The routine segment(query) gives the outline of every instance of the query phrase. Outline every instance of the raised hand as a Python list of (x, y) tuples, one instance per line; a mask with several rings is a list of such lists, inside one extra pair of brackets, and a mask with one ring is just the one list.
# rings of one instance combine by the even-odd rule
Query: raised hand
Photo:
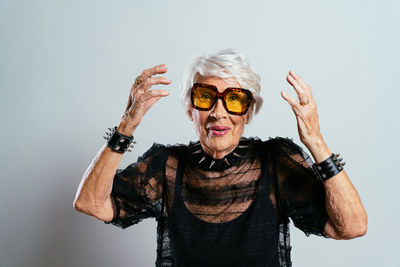
[(171, 92), (164, 90), (149, 90), (153, 85), (164, 84), (166, 85), (171, 83), (171, 80), (164, 77), (151, 77), (157, 74), (163, 74), (167, 72), (167, 68), (164, 63), (144, 70), (136, 79), (135, 83), (133, 84), (131, 88), (127, 105), (120, 125), (118, 130), (124, 132), (128, 135), (130, 135), (140, 123), (143, 117), (148, 110), (161, 98), (169, 95)]
[(322, 138), (320, 131), (316, 102), (313, 96), (309, 85), (303, 81), (303, 79), (297, 74), (290, 70), (289, 73), (286, 77), (287, 80), (292, 86), (296, 92), (298, 97), (298, 100), (291, 97), (290, 95), (283, 91), (281, 93), (282, 98), (287, 101), (292, 108), (296, 117), (299, 135), (301, 142), (307, 146), (316, 142), (316, 140), (321, 140)]

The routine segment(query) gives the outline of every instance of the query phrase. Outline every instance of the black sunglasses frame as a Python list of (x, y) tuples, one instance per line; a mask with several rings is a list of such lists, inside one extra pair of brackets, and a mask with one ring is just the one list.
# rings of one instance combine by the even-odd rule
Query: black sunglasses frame
[[(224, 107), (226, 111), (230, 114), (235, 115), (242, 115), (246, 114), (250, 106), (252, 99), (252, 95), (250, 91), (246, 89), (242, 88), (230, 87), (227, 88), (221, 93), (218, 92), (218, 88), (214, 85), (207, 84), (203, 83), (194, 83), (191, 90), (191, 101), (193, 108), (204, 111), (208, 111), (212, 109), (215, 105), (219, 98), (220, 99), (221, 99)], [(232, 92), (233, 91), (239, 91), (244, 92), (248, 96), (248, 100), (246, 106), (242, 112), (235, 112), (228, 110), (225, 100), (225, 96), (230, 92)], [(202, 87), (211, 89), (215, 92), (216, 96), (214, 101), (210, 107), (208, 108), (203, 108), (199, 107), (194, 104), (194, 90), (199, 87)]]

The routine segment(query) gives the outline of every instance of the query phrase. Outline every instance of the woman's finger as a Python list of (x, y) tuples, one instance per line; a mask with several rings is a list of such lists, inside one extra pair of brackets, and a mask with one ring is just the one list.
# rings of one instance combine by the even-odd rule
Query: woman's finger
[(142, 72), (139, 76), (137, 76), (134, 83), (131, 88), (132, 91), (133, 89), (141, 86), (146, 80), (150, 79), (153, 75), (160, 74), (167, 72), (167, 68), (166, 68), (165, 64), (161, 64), (144, 70)]
[(297, 110), (300, 106), (300, 105), (299, 101), (298, 101), (293, 98), (288, 94), (286, 92), (282, 91), (281, 94), (282, 98), (289, 103), (290, 106), (295, 110)]
[(170, 84), (172, 81), (169, 79), (162, 77), (153, 77), (147, 79), (139, 85), (136, 88), (136, 84), (132, 85), (126, 109), (125, 108), (126, 112), (132, 104), (135, 98), (136, 99), (142, 99), (141, 95), (143, 94), (154, 85), (159, 84)]
[(136, 95), (140, 95), (146, 93), (153, 85), (157, 85), (162, 84), (167, 85), (171, 83), (171, 80), (168, 79), (163, 77), (153, 77), (151, 78), (150, 78), (145, 81), (137, 88), (136, 89), (134, 94)]
[(147, 91), (154, 85), (162, 84), (167, 85), (171, 83), (172, 82), (171, 80), (164, 77), (153, 77), (147, 79), (143, 82), (136, 88), (133, 87), (133, 95), (139, 95), (144, 93)]
[(133, 104), (128, 107), (127, 108), (125, 112), (129, 112), (129, 113), (133, 119), (135, 125), (137, 125), (141, 122), (142, 118), (147, 111), (161, 98), (169, 95), (170, 93), (169, 91), (161, 90), (151, 90), (149, 91), (144, 92), (146, 93), (142, 93), (135, 95), (132, 101)]
[(312, 97), (312, 93), (310, 87), (298, 74), (291, 70), (290, 69), (289, 73), (305, 91), (308, 96), (311, 97)]
[(160, 74), (167, 72), (167, 66), (166, 68), (165, 64), (162, 64), (143, 70), (141, 75), (147, 76), (144, 78), (151, 78), (153, 75)]
[(287, 81), (292, 85), (296, 92), (300, 101), (303, 102), (308, 102), (309, 100), (305, 91), (300, 84), (296, 81), (294, 77), (289, 74), (289, 75), (286, 76)]
[(154, 85), (162, 84), (167, 85), (171, 83), (172, 82), (171, 80), (164, 77), (152, 77), (147, 79), (143, 82), (142, 83), (138, 88), (139, 89), (145, 90), (145, 91), (149, 89)]
[(148, 90), (150, 91), (146, 91), (142, 96), (141, 94), (141, 101), (145, 102), (152, 98), (160, 97), (164, 97), (169, 95), (170, 93), (169, 91), (163, 90)]

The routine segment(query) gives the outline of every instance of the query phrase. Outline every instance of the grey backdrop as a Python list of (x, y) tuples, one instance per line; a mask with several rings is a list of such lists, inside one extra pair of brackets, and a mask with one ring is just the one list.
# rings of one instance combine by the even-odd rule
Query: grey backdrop
[(284, 78), (290, 68), (296, 71), (310, 84), (317, 102), (322, 133), (332, 151), (341, 153), (347, 163), (346, 170), (359, 193), (369, 216), (368, 233), (363, 237), (347, 241), (329, 240), (314, 236), (308, 237), (291, 225), (292, 260), (295, 266), (400, 266), (398, 222), (400, 218), (398, 161), (399, 141), (399, 52), (400, 0), (372, 1), (184, 1), (24, 1), (0, 0), (0, 14), (1, 162), (0, 206), (1, 210), (0, 249), (0, 266), (154, 266), (156, 254), (156, 223), (151, 218), (124, 230), (104, 223), (74, 210), (72, 205), (78, 185), (84, 172), (104, 142), (102, 137), (106, 129), (117, 124), (124, 110), (131, 84), (142, 69), (166, 62), (173, 83), (165, 88), (171, 91), (171, 95), (157, 103), (134, 134), (137, 144), (134, 151), (125, 155), (120, 169), (134, 161), (155, 142), (166, 144), (185, 143), (196, 139), (192, 124), (186, 117), (180, 104), (178, 86), (186, 63), (194, 53), (234, 47), (245, 54), (262, 78), (262, 95), (265, 100), (263, 108), (246, 130), (244, 136), (258, 136), (263, 139), (276, 136), (292, 137), (299, 144), (295, 119), (289, 106), (279, 96), (283, 88), (295, 94)]

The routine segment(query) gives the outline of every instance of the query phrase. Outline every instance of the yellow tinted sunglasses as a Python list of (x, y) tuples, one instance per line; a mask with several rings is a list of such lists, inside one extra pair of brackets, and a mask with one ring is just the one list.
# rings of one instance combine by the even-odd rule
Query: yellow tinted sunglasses
[(249, 108), (251, 102), (252, 96), (251, 92), (247, 89), (230, 87), (225, 89), (222, 93), (219, 93), (216, 86), (202, 83), (195, 83), (192, 88), (191, 93), (191, 99), (193, 107), (199, 110), (208, 111), (212, 109), (218, 99), (221, 99), (226, 110), (229, 114), (236, 115), (242, 115), (246, 113)]

